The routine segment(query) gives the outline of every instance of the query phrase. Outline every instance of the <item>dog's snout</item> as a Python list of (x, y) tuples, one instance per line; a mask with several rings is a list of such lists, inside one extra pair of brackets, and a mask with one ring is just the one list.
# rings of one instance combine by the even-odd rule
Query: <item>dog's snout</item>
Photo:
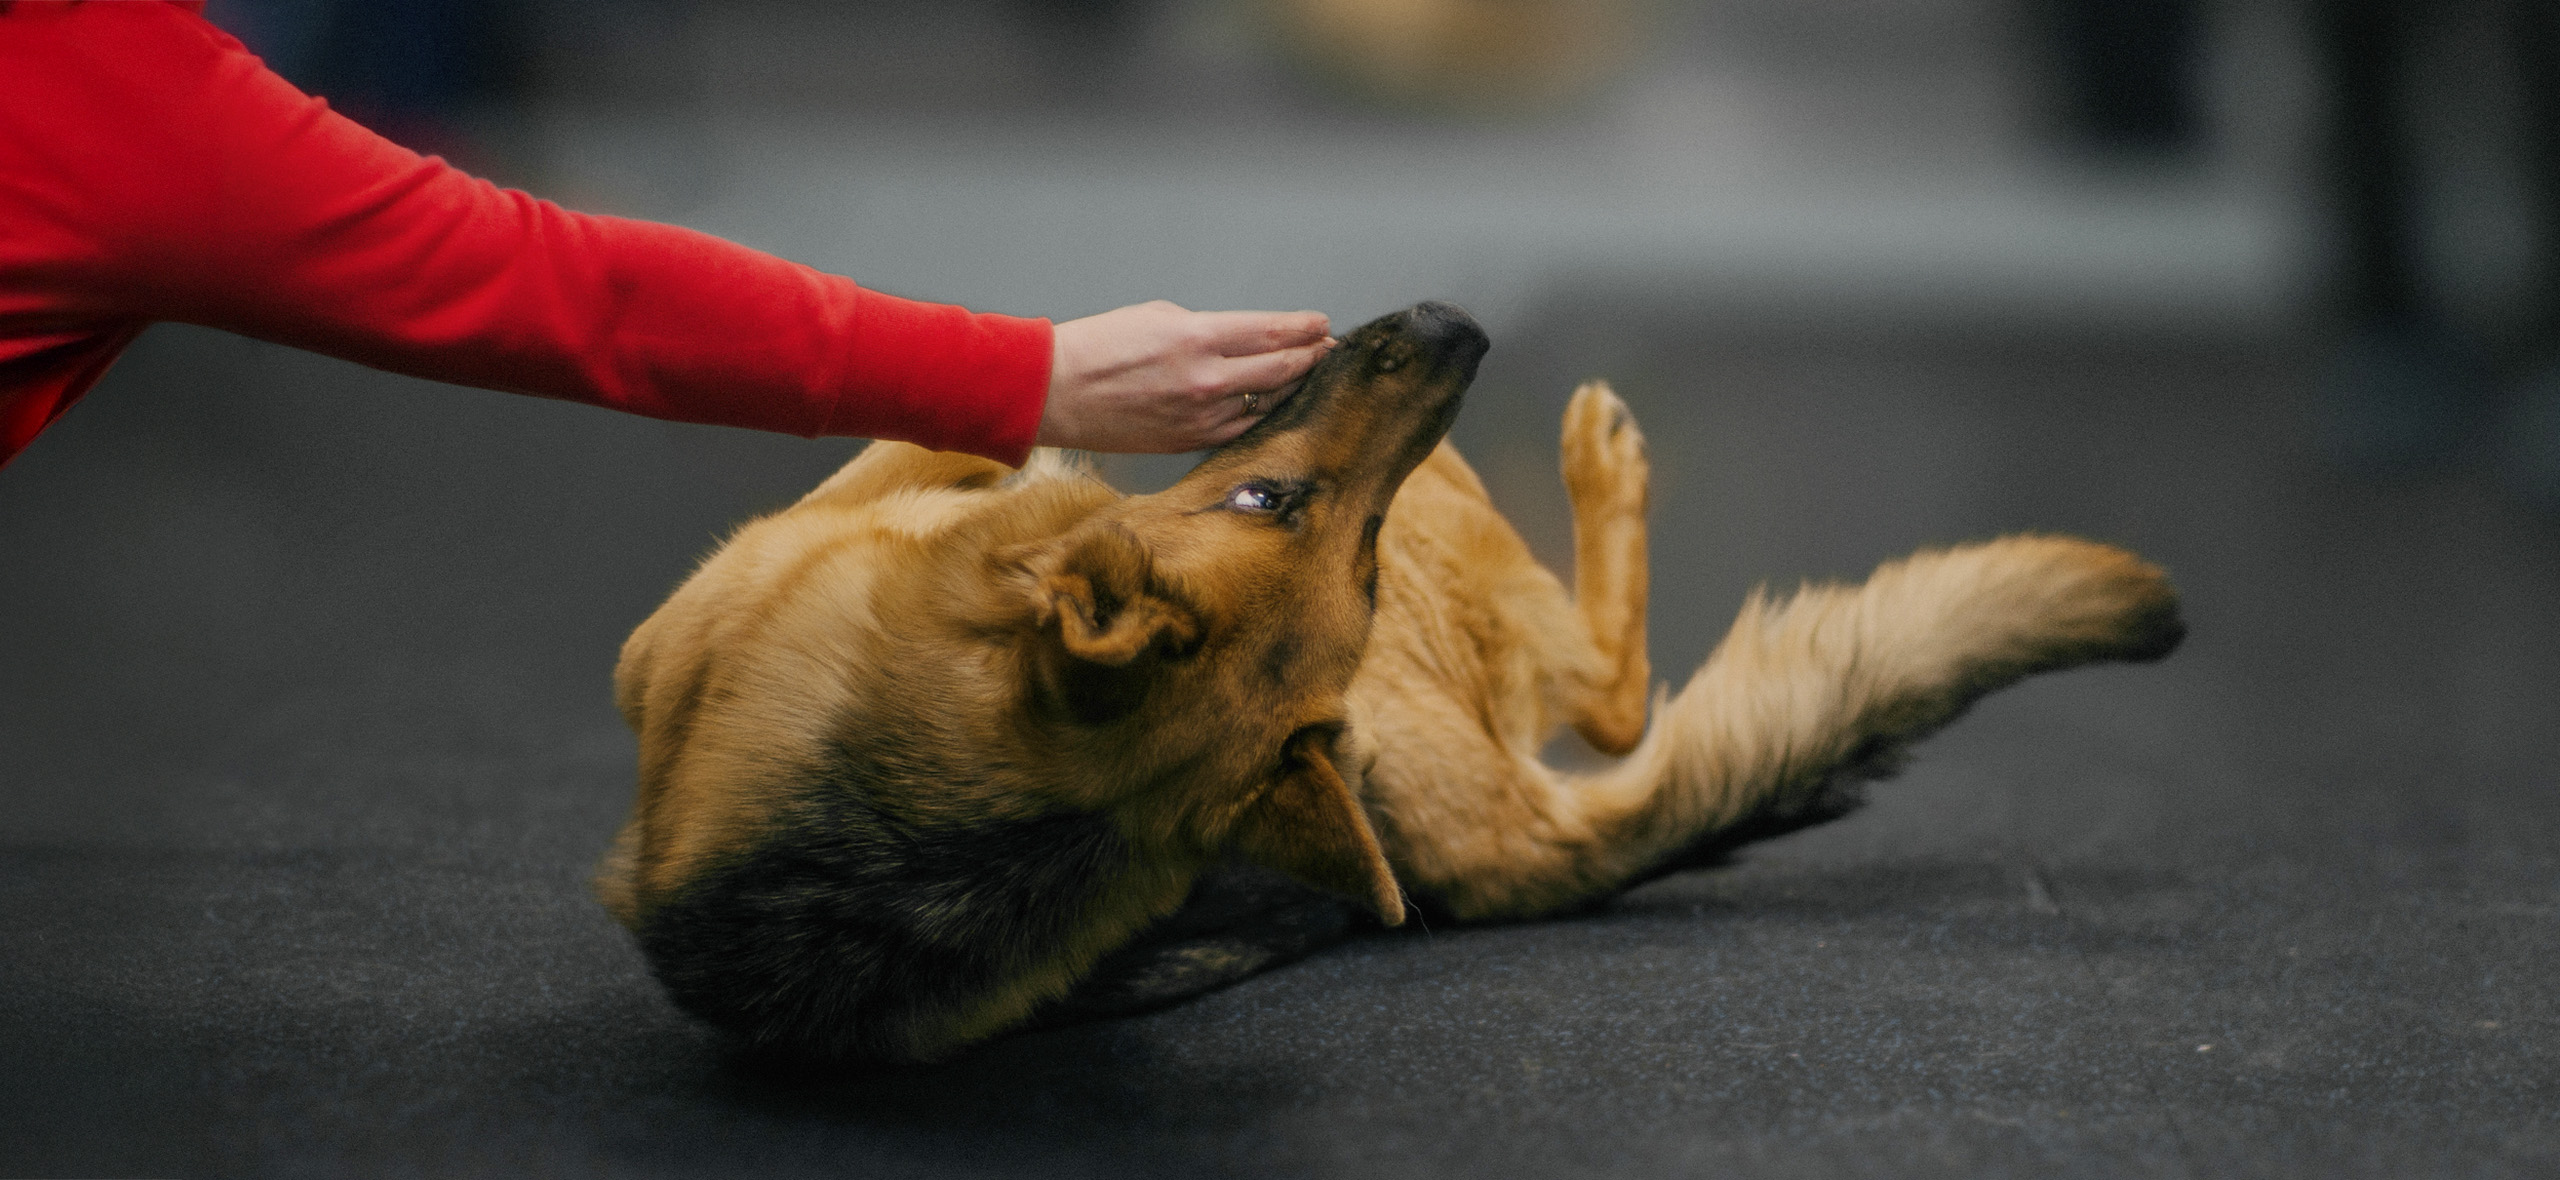
[(1482, 328), (1468, 312), (1454, 304), (1436, 300), (1418, 303), (1407, 310), (1408, 329), (1420, 340), (1438, 346), (1471, 342), (1482, 343), (1488, 339)]
[(1490, 347), (1489, 337), (1469, 313), (1454, 304), (1440, 301), (1428, 301), (1415, 305), (1406, 312), (1407, 329), (1414, 339), (1445, 360), (1459, 365), (1470, 374)]

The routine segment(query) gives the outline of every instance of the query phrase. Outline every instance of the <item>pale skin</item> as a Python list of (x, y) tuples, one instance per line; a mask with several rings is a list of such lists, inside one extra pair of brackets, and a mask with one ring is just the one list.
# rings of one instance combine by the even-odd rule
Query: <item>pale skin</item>
[(1244, 432), (1293, 392), (1297, 381), (1334, 345), (1327, 317), (1317, 312), (1198, 312), (1156, 300), (1057, 324), (1054, 330), (1052, 377), (1036, 441), (1039, 445), (1123, 453), (1178, 453), (1215, 447)]

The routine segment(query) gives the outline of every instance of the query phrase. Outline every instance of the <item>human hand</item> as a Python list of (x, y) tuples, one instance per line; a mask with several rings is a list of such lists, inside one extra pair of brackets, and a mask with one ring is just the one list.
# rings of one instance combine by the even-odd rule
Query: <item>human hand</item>
[(1240, 434), (1294, 391), (1294, 385), (1334, 344), (1326, 316), (1316, 312), (1196, 312), (1156, 300), (1058, 324), (1053, 331), (1053, 364), (1047, 400), (1036, 439), (1039, 444), (1109, 452), (1177, 453), (1214, 447)]

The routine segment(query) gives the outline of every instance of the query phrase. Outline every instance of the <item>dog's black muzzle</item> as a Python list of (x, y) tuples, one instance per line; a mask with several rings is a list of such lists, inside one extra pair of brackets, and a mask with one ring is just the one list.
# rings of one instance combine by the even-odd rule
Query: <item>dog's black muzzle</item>
[(1408, 334), (1431, 355), (1434, 366), (1456, 366), (1460, 385), (1472, 382), (1478, 365), (1490, 347), (1489, 337), (1471, 315), (1456, 305), (1440, 301), (1425, 301), (1397, 314)]

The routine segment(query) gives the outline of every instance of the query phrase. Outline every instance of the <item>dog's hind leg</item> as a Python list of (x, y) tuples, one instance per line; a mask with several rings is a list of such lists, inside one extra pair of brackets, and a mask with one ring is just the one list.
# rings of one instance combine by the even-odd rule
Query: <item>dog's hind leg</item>
[(1818, 822), (1853, 807), (1860, 782), (1892, 772), (1906, 746), (1951, 720), (1977, 698), (2030, 674), (2098, 660), (2150, 660), (2166, 654), (2182, 636), (2174, 592), (2160, 571), (2122, 550), (2068, 538), (2023, 536), (1914, 556), (1882, 567), (1862, 586), (1812, 586), (1782, 600), (1754, 594), (1717, 650), (1681, 692), (1658, 709), (1645, 741), (1617, 767), (1589, 775), (1562, 774), (1449, 727), (1433, 730), (1380, 718), (1379, 761), (1369, 769), (1365, 795), (1400, 879), (1417, 894), (1461, 918), (1526, 917), (1603, 898), (1704, 847)]
[(1581, 685), (1580, 700), (1568, 701), (1573, 728), (1597, 750), (1619, 756), (1632, 750), (1643, 736), (1650, 685), (1646, 624), (1649, 567), (1646, 519), (1650, 471), (1645, 441), (1627, 407), (1604, 382), (1594, 380), (1578, 387), (1565, 413), (1561, 438), (1561, 469), (1573, 508), (1575, 553), (1574, 604), (1596, 653), (1603, 679)]

